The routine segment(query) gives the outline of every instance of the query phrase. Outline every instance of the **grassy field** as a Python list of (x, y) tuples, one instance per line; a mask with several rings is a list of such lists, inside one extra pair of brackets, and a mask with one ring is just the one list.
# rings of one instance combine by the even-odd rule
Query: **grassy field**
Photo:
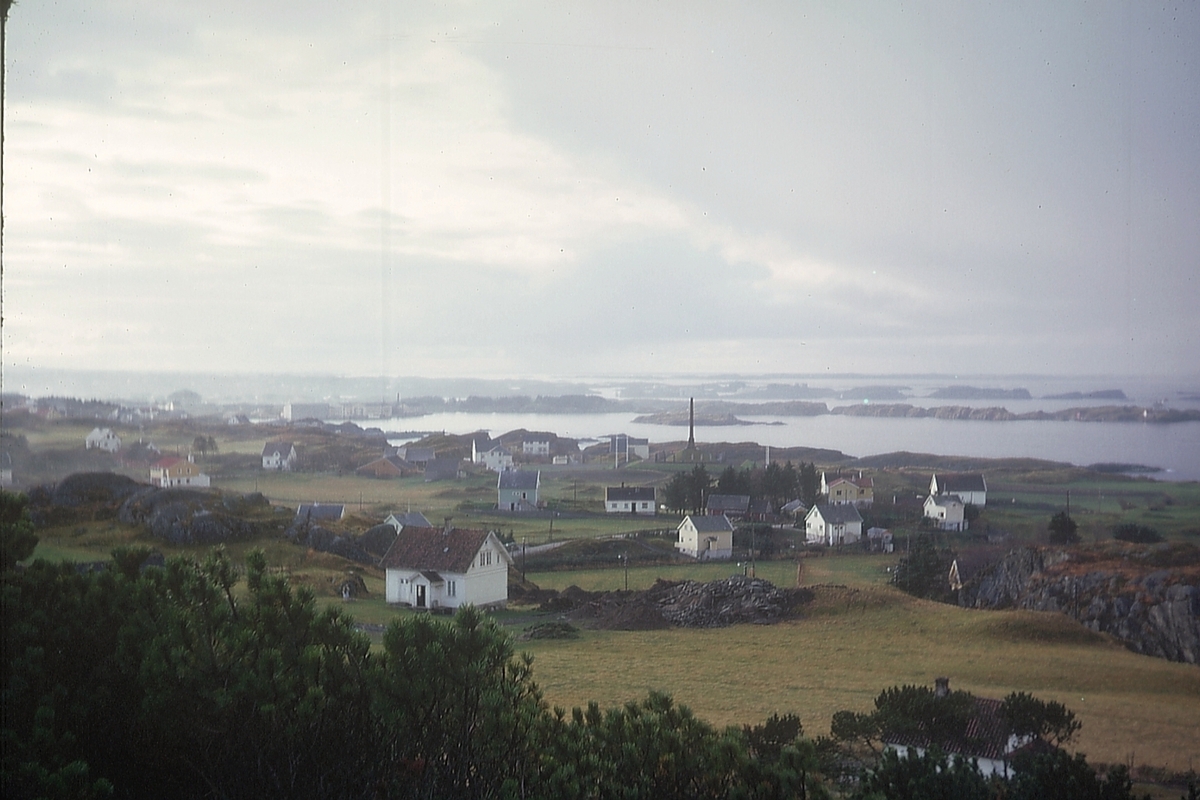
[[(810, 735), (826, 733), (833, 713), (842, 709), (868, 711), (879, 690), (898, 683), (931, 684), (934, 676), (949, 675), (954, 686), (987, 697), (1001, 697), (1016, 690), (1067, 704), (1085, 724), (1075, 746), (1095, 762), (1127, 762), (1185, 770), (1200, 763), (1200, 669), (1134, 654), (1107, 636), (1092, 633), (1057, 614), (1027, 612), (981, 612), (917, 600), (884, 585), (892, 557), (846, 556), (804, 559), (803, 585), (817, 585), (818, 598), (806, 619), (769, 626), (743, 626), (714, 630), (675, 630), (644, 632), (587, 631), (576, 641), (538, 641), (521, 644), (536, 657), (535, 674), (551, 703), (565, 708), (595, 700), (606, 706), (637, 699), (653, 689), (665, 690), (706, 719), (719, 725), (758, 722), (772, 713), (796, 712)], [(742, 570), (730, 564), (630, 568), (629, 588), (647, 588), (656, 578), (714, 580)], [(529, 579), (545, 587), (564, 588), (572, 583), (590, 591), (622, 588), (624, 570), (614, 569), (533, 573)], [(795, 563), (759, 562), (756, 573), (781, 586), (795, 585)]]
[(1084, 723), (1076, 745), (1094, 761), (1144, 763), (1183, 771), (1200, 762), (1200, 669), (1137, 655), (1104, 636), (1091, 633), (1060, 616), (1030, 612), (978, 612), (917, 600), (884, 587), (857, 589), (818, 589), (818, 600), (807, 619), (770, 626), (742, 626), (713, 630), (672, 630), (648, 632), (586, 632), (576, 641), (541, 641), (522, 644), (535, 658), (535, 675), (551, 703), (566, 708), (596, 699), (603, 707), (640, 698), (653, 689), (665, 690), (702, 717), (718, 725), (752, 723), (774, 713), (799, 713), (810, 736), (827, 732), (833, 712), (843, 709), (867, 711), (880, 690), (894, 684), (931, 684), (934, 676), (949, 676), (954, 687), (995, 698), (1019, 690), (1068, 705)]
[[(551, 704), (568, 707), (595, 700), (605, 707), (640, 698), (653, 688), (666, 691), (717, 725), (757, 722), (772, 713), (798, 712), (810, 736), (826, 732), (833, 712), (843, 709), (866, 711), (881, 688), (902, 683), (928, 684), (938, 675), (948, 675), (955, 687), (997, 698), (1017, 689), (1065, 703), (1085, 724), (1076, 746), (1096, 762), (1130, 762), (1183, 771), (1200, 762), (1200, 668), (1132, 654), (1107, 637), (1089, 632), (1059, 615), (1028, 612), (980, 612), (916, 600), (885, 585), (894, 556), (853, 555), (803, 558), (803, 585), (816, 587), (818, 598), (804, 619), (771, 626), (742, 626), (713, 630), (674, 630), (647, 632), (586, 632), (576, 641), (535, 641), (518, 645), (536, 656), (535, 675)], [(238, 561), (251, 546), (265, 549), (270, 565), (317, 591), (319, 604), (339, 607), (360, 622), (380, 625), (409, 612), (391, 608), (384, 603), (382, 575), (371, 569), (362, 570), (370, 595), (348, 603), (334, 597), (337, 582), (347, 573), (345, 561), (276, 540), (229, 546)], [(147, 534), (109, 522), (92, 522), (43, 532), (36, 557), (97, 560), (121, 544), (157, 545)], [(625, 571), (614, 563), (613, 568), (531, 573), (529, 579), (547, 588), (563, 588), (573, 583), (591, 591), (623, 587)], [(646, 588), (659, 578), (714, 580), (742, 570), (738, 564), (633, 567), (629, 571), (630, 589)], [(757, 574), (783, 587), (796, 584), (795, 561), (758, 562)], [(531, 610), (513, 609), (496, 616), (517, 633), (530, 622)], [(208, 548), (174, 549), (202, 559)]]
[[(762, 721), (770, 713), (798, 712), (810, 736), (827, 732), (831, 714), (840, 709), (867, 710), (880, 689), (903, 683), (929, 684), (938, 675), (950, 676), (953, 686), (995, 698), (1018, 689), (1067, 704), (1085, 724), (1076, 746), (1097, 762), (1129, 762), (1184, 770), (1200, 766), (1200, 669), (1133, 654), (1106, 637), (1092, 634), (1058, 615), (1023, 612), (977, 612), (912, 599), (885, 586), (897, 556), (844, 555), (803, 558), (802, 584), (823, 587), (806, 618), (773, 626), (643, 632), (585, 632), (579, 640), (522, 643), (536, 657), (535, 675), (552, 703), (566, 707), (597, 700), (603, 707), (641, 698), (651, 689), (663, 689), (716, 725)], [(454, 482), (426, 483), (420, 477), (382, 481), (348, 474), (263, 472), (253, 466), (264, 440), (261, 432), (214, 429), (225, 462), (213, 461), (214, 487), (241, 492), (259, 491), (283, 508), (314, 501), (346, 503), (352, 515), (346, 528), (362, 531), (393, 511), (418, 510), (436, 524), (449, 515), (457, 526), (497, 528), (532, 545), (551, 540), (610, 536), (650, 527), (674, 528), (677, 519), (636, 520), (625, 517), (517, 516), (488, 510), (495, 499), (495, 475), (481, 475)], [(999, 471), (988, 475), (989, 501), (978, 529), (1012, 531), (1016, 540), (1042, 537), (1049, 516), (1066, 507), (1066, 494), (1085, 541), (1110, 536), (1113, 527), (1125, 521), (1152, 526), (1171, 539), (1200, 542), (1200, 483), (1179, 484), (1101, 476), (1064, 469), (1025, 474)], [(405, 613), (384, 604), (382, 574), (376, 569), (361, 569), (370, 595), (346, 604), (333, 594), (350, 566), (337, 558), (275, 539), (227, 547), (239, 561), (250, 547), (262, 547), (271, 566), (316, 590), (319, 604), (341, 607), (361, 622), (379, 626)], [(132, 544), (203, 558), (208, 548), (166, 548), (146, 534), (104, 520), (44, 531), (35, 557), (86, 561), (106, 559), (113, 546)], [(542, 497), (558, 508), (600, 508), (604, 485), (662, 483), (676, 464), (614, 470), (587, 466), (543, 471)], [(61, 453), (37, 462), (46, 475), (61, 469), (104, 468), (106, 457), (82, 453), (82, 441), (92, 424), (40, 424), (21, 429), (31, 450)], [(627, 575), (630, 589), (648, 588), (657, 578), (711, 580), (743, 572), (743, 564), (632, 566)], [(615, 561), (610, 568), (528, 573), (529, 580), (548, 588), (620, 589), (627, 574)], [(877, 498), (919, 490), (929, 471), (876, 472)], [(796, 585), (796, 561), (758, 562), (756, 574), (782, 586)], [(165, 449), (186, 448), (198, 430), (181, 425), (154, 431), (153, 440)], [(497, 620), (518, 630), (531, 619), (530, 609), (498, 613)], [(120, 429), (127, 441), (138, 432)]]

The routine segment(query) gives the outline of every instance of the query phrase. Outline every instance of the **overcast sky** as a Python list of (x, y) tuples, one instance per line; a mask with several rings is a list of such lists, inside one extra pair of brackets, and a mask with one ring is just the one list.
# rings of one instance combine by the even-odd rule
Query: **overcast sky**
[(171, 2), (21, 0), (9, 16), (5, 153), (4, 362), (10, 366), (456, 376), (782, 372), (1200, 374), (1200, 3), (1084, 3), (625, 3)]

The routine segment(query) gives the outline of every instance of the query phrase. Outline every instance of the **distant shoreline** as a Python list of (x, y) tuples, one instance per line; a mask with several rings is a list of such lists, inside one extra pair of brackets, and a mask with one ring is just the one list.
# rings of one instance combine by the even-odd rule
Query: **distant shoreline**
[[(930, 418), (952, 420), (995, 421), (1029, 421), (1136, 422), (1163, 424), (1200, 421), (1200, 410), (1140, 407), (1132, 405), (1114, 406), (1075, 407), (1052, 412), (1038, 411), (1015, 413), (1001, 407), (945, 406), (923, 407), (904, 403), (866, 404), (828, 408), (822, 403), (800, 402), (754, 404), (721, 403), (721, 413), (706, 412), (696, 414), (695, 425), (703, 427), (734, 425), (777, 424), (743, 420), (736, 413), (764, 416), (817, 416), (823, 414), (885, 418)], [(632, 420), (638, 423), (677, 426), (689, 424), (688, 412), (672, 410), (642, 415)]]

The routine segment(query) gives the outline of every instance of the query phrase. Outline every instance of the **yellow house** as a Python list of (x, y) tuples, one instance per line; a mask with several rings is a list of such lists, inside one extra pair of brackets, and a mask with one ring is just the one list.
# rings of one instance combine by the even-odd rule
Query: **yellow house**
[(870, 507), (873, 503), (873, 478), (863, 476), (861, 472), (856, 476), (835, 475), (827, 480), (826, 474), (822, 471), (820, 493), (827, 496), (827, 505), (844, 505), (849, 504), (858, 507)]
[(678, 527), (678, 540), (675, 546), (681, 553), (702, 560), (729, 560), (732, 556), (733, 525), (725, 515), (698, 515), (685, 517)]
[(155, 462), (150, 469), (150, 482), (154, 485), (164, 488), (177, 487), (210, 487), (210, 477), (200, 471), (198, 466), (192, 461), (178, 457), (165, 457)]

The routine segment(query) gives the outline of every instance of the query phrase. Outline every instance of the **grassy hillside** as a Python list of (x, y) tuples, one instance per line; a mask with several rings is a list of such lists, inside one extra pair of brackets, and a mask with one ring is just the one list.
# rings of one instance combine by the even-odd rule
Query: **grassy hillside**
[(1084, 727), (1075, 745), (1094, 761), (1146, 764), (1184, 771), (1200, 761), (1200, 669), (1133, 654), (1108, 638), (1085, 630), (1060, 615), (1025, 612), (975, 612), (917, 600), (883, 587), (861, 589), (821, 587), (808, 619), (769, 626), (742, 626), (713, 630), (672, 630), (648, 632), (589, 631), (576, 641), (533, 641), (524, 646), (536, 656), (535, 673), (550, 702), (567, 708), (594, 699), (604, 706), (634, 700), (653, 688), (666, 691), (715, 724), (745, 724), (774, 713), (799, 713), (810, 736), (827, 731), (833, 712), (844, 709), (868, 711), (880, 689), (897, 684), (931, 684), (934, 676), (950, 676), (953, 686), (992, 698), (1023, 690), (1064, 704), (1076, 712)]

